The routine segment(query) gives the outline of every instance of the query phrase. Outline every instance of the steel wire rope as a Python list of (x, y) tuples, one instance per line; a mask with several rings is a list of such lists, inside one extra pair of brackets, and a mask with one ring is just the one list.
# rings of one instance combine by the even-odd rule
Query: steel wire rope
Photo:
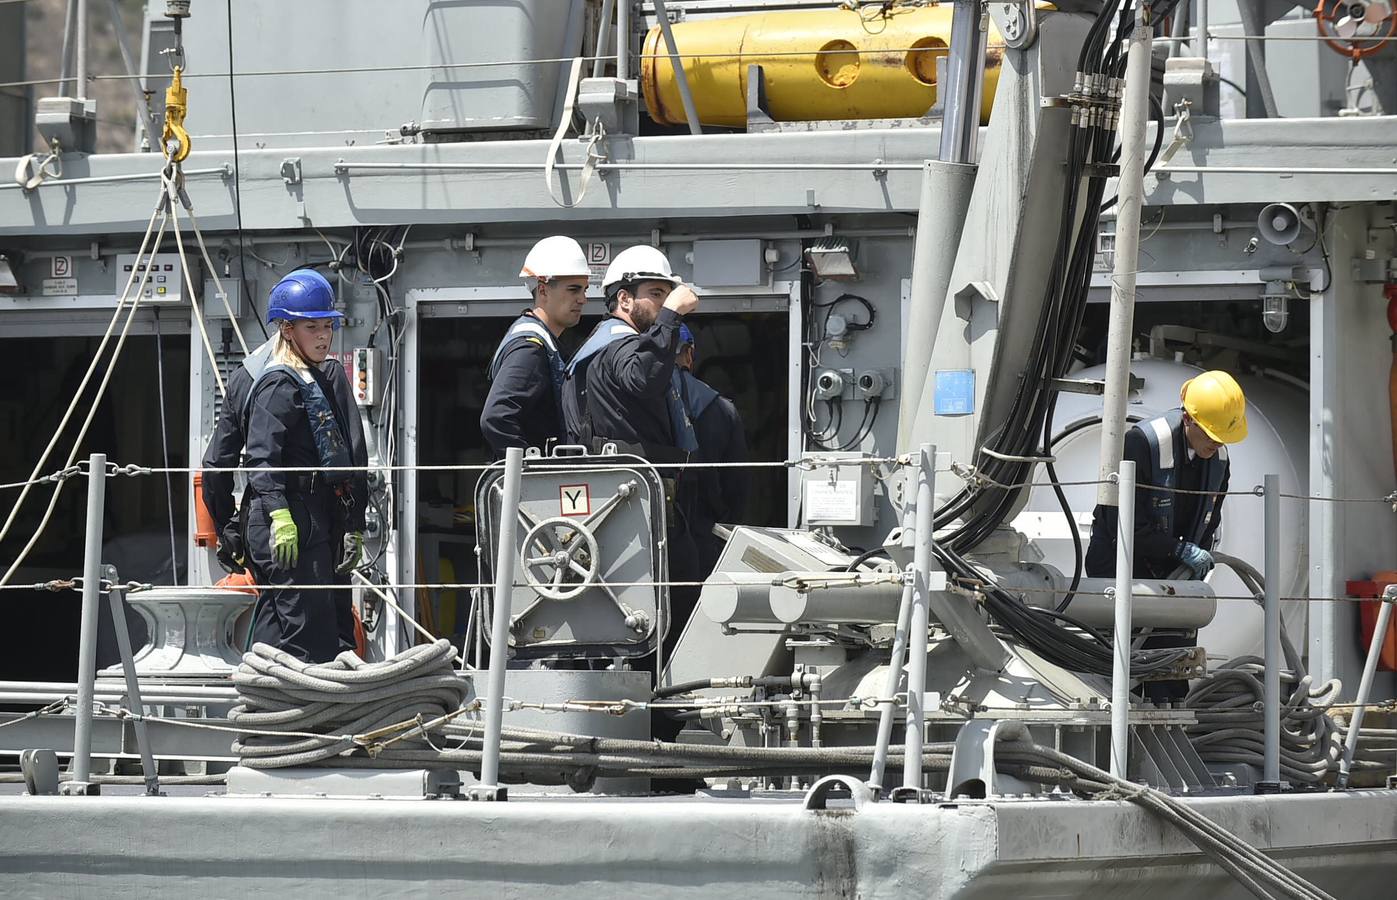
[[(234, 174), (234, 208), (238, 238), (240, 290), (245, 292), (257, 323), (265, 341), (269, 336), (262, 315), (258, 310), (254, 294), (247, 284), (247, 270), (245, 262), (247, 249), (241, 206), (241, 175), (236, 107), (235, 70), (233, 36), (233, 0), (227, 0), (226, 11), (228, 26), (228, 41), (229, 70), (227, 74), (230, 102), (231, 134)], [(184, 77), (192, 77), (186, 72)]]

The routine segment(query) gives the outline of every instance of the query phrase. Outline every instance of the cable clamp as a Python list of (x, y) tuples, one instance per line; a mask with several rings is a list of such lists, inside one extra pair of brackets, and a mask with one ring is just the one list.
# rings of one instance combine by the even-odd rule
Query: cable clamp
[(75, 465), (41, 477), (37, 479), (37, 483), (57, 483), (68, 479), (80, 474), (85, 474), (79, 466)]
[(950, 471), (967, 482), (968, 488), (972, 493), (978, 492), (987, 486), (991, 482), (975, 467), (956, 462), (952, 462)]

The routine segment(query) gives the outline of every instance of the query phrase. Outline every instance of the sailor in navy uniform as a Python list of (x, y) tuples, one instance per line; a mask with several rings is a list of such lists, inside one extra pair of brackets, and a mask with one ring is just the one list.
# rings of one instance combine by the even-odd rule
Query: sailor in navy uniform
[(496, 350), (488, 371), (490, 388), (480, 420), (481, 431), (494, 459), (502, 458), (509, 447), (535, 447), (545, 450), (565, 437), (560, 399), (565, 369), (556, 339), (581, 319), (590, 269), (580, 246), (572, 238), (553, 236), (538, 242), (527, 256), (520, 275), (527, 279), (535, 305), (521, 314), (511, 325)]

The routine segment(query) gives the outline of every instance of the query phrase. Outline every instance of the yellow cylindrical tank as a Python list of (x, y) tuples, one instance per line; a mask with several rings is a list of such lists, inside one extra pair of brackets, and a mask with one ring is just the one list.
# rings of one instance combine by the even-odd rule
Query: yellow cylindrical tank
[[(767, 107), (777, 121), (921, 117), (937, 101), (936, 61), (948, 53), (953, 9), (947, 6), (894, 8), (885, 13), (844, 9), (791, 11), (745, 15), (673, 24), (672, 30), (702, 124), (735, 127), (745, 126), (748, 66), (761, 65), (765, 74)], [(654, 27), (645, 38), (641, 71), (642, 89), (651, 118), (672, 126), (685, 123), (682, 101), (660, 27)], [(1003, 56), (1003, 42), (991, 23), (985, 71), (981, 120), (987, 122)]]

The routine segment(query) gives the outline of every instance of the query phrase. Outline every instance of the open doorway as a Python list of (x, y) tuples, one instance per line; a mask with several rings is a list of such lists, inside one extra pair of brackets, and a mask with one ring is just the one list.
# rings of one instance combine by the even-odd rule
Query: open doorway
[[(84, 460), (91, 452), (105, 452), (111, 462), (153, 467), (187, 465), (189, 341), (187, 334), (145, 335), (130, 335), (77, 457)], [(0, 340), (0, 378), (15, 388), (0, 395), (0, 484), (26, 480), (63, 418), (99, 343), (98, 337), (7, 337)], [(121, 579), (165, 585), (182, 576), (187, 554), (187, 477), (150, 476), (106, 479), (103, 562), (116, 565)], [(75, 680), (81, 596), (74, 591), (6, 593), (6, 651), (0, 655), (0, 680)], [(10, 583), (35, 583), (82, 574), (86, 481), (77, 477), (64, 484), (47, 527)], [(49, 484), (33, 487), (0, 550), (0, 566), (7, 570), (40, 524), (55, 487)], [(91, 401), (97, 378), (93, 379), (43, 473), (61, 468)], [(7, 489), (0, 497), (0, 520), (9, 515), (21, 492)], [(98, 666), (115, 662), (114, 646), (107, 654), (99, 638)], [(140, 647), (145, 625), (131, 618), (133, 642)]]
[[(497, 346), (518, 311), (499, 316), (424, 317), (430, 324), (420, 328), (418, 362), (417, 448), (419, 465), (479, 465), (489, 461), (478, 423), (488, 391), (487, 368)], [(695, 374), (733, 401), (742, 417), (750, 460), (782, 461), (788, 454), (787, 432), (789, 317), (785, 311), (766, 312), (700, 312), (688, 321), (697, 345)], [(418, 472), (417, 571), (427, 583), (478, 581), (474, 497), (479, 471), (426, 472)], [(745, 524), (781, 526), (787, 522), (786, 471), (778, 466), (751, 470), (751, 494)], [(416, 599), (420, 622), (436, 635), (459, 639), (464, 635), (470, 599), (466, 591), (421, 591)], [(558, 341), (565, 359), (571, 356), (602, 317), (593, 313)]]

